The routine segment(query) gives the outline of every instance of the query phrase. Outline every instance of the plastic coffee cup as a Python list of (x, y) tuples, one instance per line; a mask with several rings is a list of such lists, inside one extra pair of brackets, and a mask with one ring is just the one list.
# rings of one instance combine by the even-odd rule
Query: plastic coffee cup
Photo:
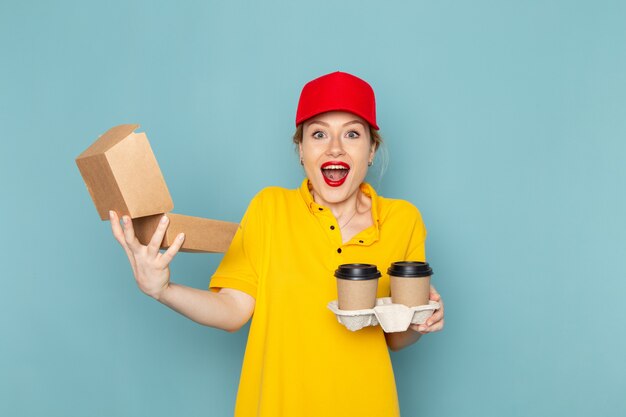
[(353, 310), (370, 309), (374, 307), (376, 303), (378, 280), (381, 276), (380, 272), (374, 264), (344, 264), (339, 266), (335, 273), (337, 279), (338, 301), (338, 308), (341, 310)]
[(390, 282), (392, 303), (397, 304), (402, 304), (411, 307), (425, 305), (429, 304), (430, 292), (430, 278), (433, 273), (432, 268), (425, 262), (405, 261), (393, 262), (387, 271), (390, 277)]

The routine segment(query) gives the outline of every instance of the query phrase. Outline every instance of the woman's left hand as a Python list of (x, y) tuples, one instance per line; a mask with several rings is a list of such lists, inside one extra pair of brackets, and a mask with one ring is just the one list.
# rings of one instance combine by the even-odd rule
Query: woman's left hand
[(440, 307), (437, 311), (436, 309), (434, 313), (424, 324), (414, 324), (409, 327), (414, 330), (421, 334), (425, 334), (440, 331), (443, 329), (444, 323), (444, 304), (442, 299), (440, 295), (432, 285), (430, 287), (430, 300), (439, 303)]

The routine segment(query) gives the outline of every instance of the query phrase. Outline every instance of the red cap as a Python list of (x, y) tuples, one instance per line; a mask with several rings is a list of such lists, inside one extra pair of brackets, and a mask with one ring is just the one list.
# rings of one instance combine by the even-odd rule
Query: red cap
[(368, 122), (374, 130), (380, 129), (376, 123), (376, 109), (374, 92), (372, 88), (366, 81), (347, 73), (338, 71), (317, 78), (307, 83), (302, 90), (299, 101), (296, 116), (296, 126), (308, 119), (318, 114), (330, 111), (347, 111), (359, 116)]

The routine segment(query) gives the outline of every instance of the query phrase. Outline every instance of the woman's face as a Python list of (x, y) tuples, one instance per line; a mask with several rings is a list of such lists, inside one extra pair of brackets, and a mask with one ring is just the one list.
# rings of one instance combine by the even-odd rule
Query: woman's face
[(351, 113), (338, 111), (333, 111), (318, 115), (304, 122), (303, 129), (303, 139), (299, 146), (300, 156), (303, 161), (305, 172), (312, 185), (316, 201), (321, 205), (342, 203), (355, 194), (364, 180), (368, 169), (368, 162), (374, 158), (375, 146), (371, 141), (368, 123), (363, 119)]

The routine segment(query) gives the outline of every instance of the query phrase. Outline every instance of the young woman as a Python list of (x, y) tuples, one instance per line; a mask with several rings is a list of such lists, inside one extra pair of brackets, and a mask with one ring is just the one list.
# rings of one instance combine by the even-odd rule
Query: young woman
[(143, 247), (135, 237), (131, 220), (125, 216), (121, 226), (116, 213), (110, 212), (113, 234), (127, 253), (138, 285), (143, 292), (198, 323), (235, 332), (252, 317), (235, 411), (237, 417), (260, 416), (399, 416), (396, 389), (388, 349), (397, 350), (416, 342), (422, 334), (441, 330), (443, 326), (443, 303), (438, 293), (431, 286), (431, 298), (442, 306), (424, 325), (412, 325), (406, 332), (385, 334), (380, 327), (368, 327), (353, 333), (339, 324), (326, 305), (337, 297), (334, 269), (344, 263), (368, 263), (377, 265), (383, 274), (378, 287), (378, 297), (389, 296), (389, 277), (384, 273), (392, 262), (403, 260), (424, 261), (426, 232), (418, 210), (408, 202), (380, 197), (364, 180), (381, 142), (377, 126), (374, 92), (368, 83), (350, 74), (335, 71), (309, 82), (303, 88), (297, 110), (295, 140), (306, 177), (298, 189), (265, 188), (252, 200), (229, 249), (211, 280), (209, 292), (171, 283), (168, 266), (184, 241), (182, 233), (167, 251), (160, 253), (159, 248), (169, 220), (164, 216), (150, 243)]

